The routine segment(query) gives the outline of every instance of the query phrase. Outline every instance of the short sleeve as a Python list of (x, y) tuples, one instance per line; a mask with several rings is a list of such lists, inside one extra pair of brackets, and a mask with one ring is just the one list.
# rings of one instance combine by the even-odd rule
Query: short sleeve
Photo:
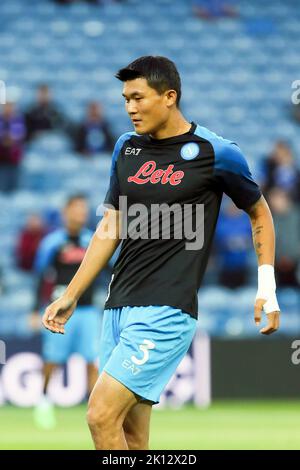
[(129, 139), (133, 132), (129, 132), (122, 135), (118, 140), (115, 145), (112, 156), (112, 160), (110, 176), (109, 187), (104, 200), (104, 206), (111, 206), (117, 210), (119, 209), (119, 204), (120, 188), (118, 176), (117, 171), (117, 162), (119, 155), (124, 143)]
[(116, 165), (114, 165), (114, 168), (112, 165), (110, 177), (109, 187), (104, 200), (104, 206), (108, 206), (111, 207), (111, 206), (117, 210), (119, 209), (119, 196), (120, 194), (119, 183), (116, 170)]
[(218, 188), (228, 195), (238, 208), (245, 210), (253, 204), (258, 201), (262, 194), (259, 187), (253, 178), (246, 160), (240, 149), (235, 143), (228, 141), (222, 139), (222, 143), (215, 148), (214, 181)]

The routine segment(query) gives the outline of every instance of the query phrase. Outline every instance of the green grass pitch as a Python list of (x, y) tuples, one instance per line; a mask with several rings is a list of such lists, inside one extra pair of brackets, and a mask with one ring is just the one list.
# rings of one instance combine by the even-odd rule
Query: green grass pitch
[[(229, 401), (225, 402), (216, 402), (210, 407), (206, 409), (197, 409), (189, 405), (179, 410), (166, 409), (162, 410), (154, 410), (151, 425), (151, 449), (246, 449), (300, 449), (300, 401), (274, 401), (244, 402)], [(56, 409), (58, 424), (54, 430), (44, 431), (35, 428), (32, 417), (32, 409), (21, 409), (10, 406), (0, 407), (0, 449), (89, 449), (93, 448), (85, 420), (86, 405), (65, 409), (60, 408)]]

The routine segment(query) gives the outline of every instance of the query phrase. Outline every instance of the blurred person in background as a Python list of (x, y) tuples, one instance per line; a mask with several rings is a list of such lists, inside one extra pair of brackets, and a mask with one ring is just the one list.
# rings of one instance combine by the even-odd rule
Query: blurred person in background
[(294, 201), (300, 202), (300, 172), (296, 164), (291, 148), (287, 142), (281, 141), (277, 141), (270, 155), (263, 162), (263, 189), (267, 197), (270, 190), (275, 187), (280, 188), (288, 193)]
[(225, 287), (232, 288), (232, 289), (243, 286), (247, 283), (249, 271), (249, 252), (252, 247), (252, 238), (251, 227), (249, 223), (249, 217), (235, 206), (231, 200), (227, 199), (224, 205), (219, 218), (216, 230), (215, 241), (216, 261), (219, 274), (218, 282)]
[(114, 140), (108, 123), (104, 116), (103, 109), (100, 103), (96, 102), (90, 102), (87, 108), (86, 117), (77, 130), (75, 138), (75, 150), (83, 155), (90, 156), (100, 152), (108, 152), (112, 151), (114, 144)]
[(281, 188), (273, 188), (269, 193), (269, 203), (272, 210), (273, 218), (276, 231), (276, 252), (275, 265), (277, 276), (277, 282), (279, 287), (299, 287), (299, 280), (297, 277), (297, 270), (299, 269), (300, 257), (300, 216), (299, 209), (295, 204), (289, 194)]
[(17, 111), (14, 103), (10, 102), (3, 105), (3, 111), (0, 117), (0, 191), (7, 192), (13, 191), (18, 188), (19, 166), (23, 156), (24, 140), (26, 133), (25, 123), (22, 115)]
[(26, 222), (25, 226), (22, 230), (19, 236), (16, 252), (17, 264), (20, 268), (26, 271), (31, 271), (33, 266), (34, 261), (38, 247), (42, 238), (46, 235), (47, 231), (43, 219), (37, 214), (31, 214), (28, 218)]
[(47, 84), (42, 84), (37, 88), (36, 101), (26, 113), (27, 140), (30, 140), (43, 131), (47, 131), (56, 129), (66, 131), (68, 125), (64, 116), (57, 106), (53, 101), (50, 89)]
[[(31, 324), (33, 328), (41, 326), (41, 318), (39, 312), (46, 303), (59, 297), (70, 281), (80, 265), (85, 254), (92, 235), (91, 231), (85, 228), (88, 217), (88, 206), (85, 196), (81, 194), (75, 194), (68, 199), (63, 210), (64, 227), (49, 234), (43, 239), (38, 250), (35, 262), (35, 268), (38, 278), (35, 308), (31, 318)], [(55, 335), (44, 329), (42, 333), (42, 351), (44, 363), (43, 372), (44, 379), (43, 392), (40, 402), (35, 410), (34, 416), (37, 425), (43, 428), (52, 428), (55, 424), (55, 414), (48, 392), (48, 387), (51, 376), (56, 368), (66, 363), (70, 356), (74, 353), (80, 354), (85, 360), (87, 364), (88, 389), (90, 393), (98, 377), (98, 372), (95, 362), (98, 358), (99, 351), (100, 319), (98, 310), (93, 306), (94, 283), (92, 284), (81, 298), (69, 326), (68, 336)]]

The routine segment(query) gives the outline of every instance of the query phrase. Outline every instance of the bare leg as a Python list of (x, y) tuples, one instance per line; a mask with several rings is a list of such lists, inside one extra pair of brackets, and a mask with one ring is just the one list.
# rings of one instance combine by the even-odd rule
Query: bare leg
[(126, 417), (124, 421), (123, 426), (126, 441), (130, 450), (145, 450), (149, 449), (149, 435), (150, 421), (152, 409), (152, 405), (148, 403), (144, 402), (135, 405), (131, 408)]
[(44, 363), (43, 370), (44, 383), (43, 388), (43, 394), (45, 395), (47, 394), (47, 390), (50, 379), (54, 371), (58, 366), (57, 364), (51, 363)]
[(112, 450), (116, 449), (120, 450), (129, 449), (125, 437), (123, 427), (123, 423), (127, 414), (133, 406), (137, 404), (138, 400), (134, 394), (122, 384), (115, 379), (104, 372), (102, 372), (90, 396), (88, 408), (87, 419), (94, 443), (97, 450)]
[(88, 387), (88, 391), (89, 395), (90, 395), (97, 381), (99, 375), (98, 373), (98, 369), (95, 365), (94, 363), (88, 363), (87, 366), (87, 371)]

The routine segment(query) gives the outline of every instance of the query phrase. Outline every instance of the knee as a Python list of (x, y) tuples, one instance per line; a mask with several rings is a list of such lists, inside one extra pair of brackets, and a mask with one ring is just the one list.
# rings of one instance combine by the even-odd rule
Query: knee
[(96, 429), (104, 431), (105, 429), (109, 429), (118, 425), (118, 420), (114, 413), (112, 409), (101, 404), (93, 405), (95, 404), (89, 404), (86, 418), (88, 425), (90, 429)]
[(99, 428), (102, 429), (109, 423), (109, 419), (108, 414), (103, 407), (90, 404), (88, 407), (87, 413), (86, 417), (88, 425), (91, 429)]

